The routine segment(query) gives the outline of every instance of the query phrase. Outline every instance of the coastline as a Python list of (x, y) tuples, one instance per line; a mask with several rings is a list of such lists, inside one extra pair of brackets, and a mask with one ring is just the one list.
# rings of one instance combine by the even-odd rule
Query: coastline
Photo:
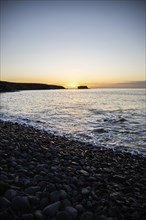
[(106, 220), (109, 218), (117, 220), (124, 219), (135, 219), (144, 220), (146, 215), (146, 188), (145, 184), (146, 180), (146, 158), (128, 153), (124, 152), (116, 152), (111, 149), (93, 147), (92, 145), (70, 140), (66, 138), (52, 135), (44, 131), (38, 131), (31, 127), (21, 125), (16, 123), (0, 121), (1, 133), (0, 131), (1, 145), (0, 150), (1, 154), (0, 189), (1, 196), (0, 203), (0, 219), (55, 219), (68, 219), (66, 220), (79, 219), (84, 220), (89, 219), (94, 220), (99, 219)]

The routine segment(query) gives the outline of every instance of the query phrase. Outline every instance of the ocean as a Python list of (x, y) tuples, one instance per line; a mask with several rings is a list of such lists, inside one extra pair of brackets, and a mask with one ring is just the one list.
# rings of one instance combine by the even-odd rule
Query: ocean
[(24, 91), (8, 93), (1, 93), (1, 101), (0, 120), (16, 122), (21, 124), (30, 125), (38, 129), (43, 129), (49, 133), (61, 136), (66, 136), (67, 138), (89, 143), (98, 147), (102, 147), (113, 148), (114, 150), (127, 151), (134, 153), (141, 153), (146, 156), (146, 95), (144, 89), (89, 89), (85, 90), (69, 89), (64, 90), (48, 90), (28, 91)]

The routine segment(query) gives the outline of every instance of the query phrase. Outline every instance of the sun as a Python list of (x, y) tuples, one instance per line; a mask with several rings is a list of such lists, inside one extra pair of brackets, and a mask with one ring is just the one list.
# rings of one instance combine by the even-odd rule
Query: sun
[(77, 88), (78, 86), (78, 84), (76, 83), (71, 83), (67, 84), (67, 87), (70, 88)]

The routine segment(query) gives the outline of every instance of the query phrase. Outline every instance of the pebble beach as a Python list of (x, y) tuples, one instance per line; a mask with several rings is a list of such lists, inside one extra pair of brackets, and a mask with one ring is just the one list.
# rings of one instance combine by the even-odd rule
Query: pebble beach
[(64, 137), (55, 136), (43, 131), (36, 130), (32, 127), (28, 126), (20, 125), (16, 123), (0, 121), (0, 213), (0, 220), (13, 220), (17, 219), (26, 220), (146, 220), (146, 158), (140, 155), (133, 155), (130, 153), (118, 152), (98, 146), (94, 147), (90, 144), (69, 140)]

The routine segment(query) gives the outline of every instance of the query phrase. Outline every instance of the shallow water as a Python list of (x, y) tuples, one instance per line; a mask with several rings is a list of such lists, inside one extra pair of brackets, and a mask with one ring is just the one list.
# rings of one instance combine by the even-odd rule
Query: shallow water
[(62, 135), (82, 141), (88, 142), (98, 146), (108, 147), (112, 147), (119, 150), (124, 150), (139, 151), (146, 154), (146, 108), (145, 104), (146, 98), (144, 89), (100, 89), (78, 90), (71, 90), (68, 89), (64, 90), (55, 90), (25, 91), (10, 93), (1, 93), (1, 106), (0, 119), (13, 121), (30, 125), (40, 129), (44, 129), (49, 132), (59, 135)]

